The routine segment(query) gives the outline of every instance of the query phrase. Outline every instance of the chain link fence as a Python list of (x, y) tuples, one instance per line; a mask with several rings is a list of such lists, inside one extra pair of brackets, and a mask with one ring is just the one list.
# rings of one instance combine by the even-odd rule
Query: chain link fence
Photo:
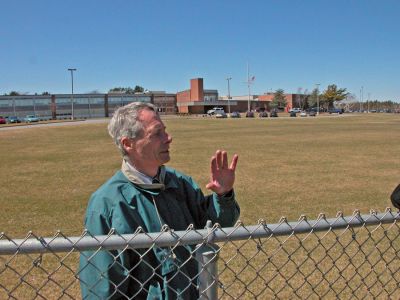
[[(372, 212), (367, 215), (360, 215), (358, 211), (348, 217), (338, 214), (336, 218), (328, 219), (322, 214), (315, 220), (309, 220), (303, 216), (296, 222), (289, 222), (283, 217), (278, 224), (268, 224), (261, 219), (257, 225), (247, 226), (239, 222), (233, 228), (220, 228), (218, 224), (199, 230), (190, 227), (185, 231), (176, 232), (164, 226), (160, 233), (145, 233), (140, 227), (134, 234), (122, 235), (112, 232), (105, 236), (92, 236), (88, 231), (77, 237), (68, 237), (59, 232), (52, 238), (43, 238), (30, 232), (24, 239), (13, 239), (4, 233), (0, 234), (0, 299), (81, 299), (81, 288), (86, 291), (87, 299), (103, 299), (102, 288), (108, 286), (111, 299), (157, 299), (161, 296), (170, 299), (315, 299), (319, 298), (344, 299), (394, 299), (399, 296), (400, 278), (400, 262), (399, 213), (388, 209), (383, 213)], [(110, 262), (106, 267), (100, 266), (98, 258), (103, 259), (107, 256)], [(157, 285), (158, 294), (152, 289)], [(122, 276), (115, 279), (116, 272)], [(79, 255), (82, 263), (79, 269)]]

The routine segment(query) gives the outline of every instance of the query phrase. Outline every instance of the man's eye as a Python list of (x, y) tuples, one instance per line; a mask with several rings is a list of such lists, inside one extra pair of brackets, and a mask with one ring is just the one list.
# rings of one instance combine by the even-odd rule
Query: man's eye
[(163, 133), (161, 132), (163, 131), (159, 130), (155, 132), (154, 131), (153, 136), (159, 136)]

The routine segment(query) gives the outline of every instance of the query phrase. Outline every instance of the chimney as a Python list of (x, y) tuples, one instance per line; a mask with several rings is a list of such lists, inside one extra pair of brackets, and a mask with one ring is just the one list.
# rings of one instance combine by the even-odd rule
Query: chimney
[(191, 91), (190, 100), (193, 101), (204, 101), (203, 79), (204, 78), (194, 78), (196, 79), (191, 79)]

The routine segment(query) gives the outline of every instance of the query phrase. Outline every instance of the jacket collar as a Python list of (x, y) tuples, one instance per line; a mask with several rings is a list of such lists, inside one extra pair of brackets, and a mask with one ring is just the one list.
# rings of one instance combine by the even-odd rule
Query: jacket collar
[[(158, 173), (154, 178), (142, 173), (135, 168), (125, 157), (122, 162), (121, 170), (123, 174), (127, 177), (129, 181), (133, 183), (137, 186), (149, 191), (156, 190), (165, 190), (165, 183), (164, 185), (166, 171), (164, 166), (160, 166)], [(158, 183), (154, 183), (155, 180)]]
[(138, 191), (143, 193), (147, 193), (151, 195), (155, 196), (159, 195), (162, 191), (167, 190), (171, 188), (178, 188), (179, 184), (175, 176), (171, 176), (170, 172), (168, 170), (165, 166), (161, 166), (158, 174), (158, 181), (161, 183), (150, 183), (152, 184), (143, 183), (135, 173), (130, 171), (127, 166), (125, 160), (123, 160), (120, 175), (124, 178), (120, 178), (127, 182), (122, 186), (121, 191), (127, 201), (130, 202), (134, 196), (138, 194)]

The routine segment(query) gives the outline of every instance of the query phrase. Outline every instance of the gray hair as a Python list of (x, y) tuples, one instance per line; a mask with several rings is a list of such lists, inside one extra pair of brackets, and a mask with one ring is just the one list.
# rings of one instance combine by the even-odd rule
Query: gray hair
[(120, 150), (123, 155), (127, 154), (122, 144), (121, 145), (121, 140), (123, 137), (134, 138), (138, 136), (142, 133), (143, 127), (142, 123), (139, 119), (139, 115), (142, 110), (146, 109), (151, 110), (157, 113), (157, 109), (154, 105), (150, 103), (140, 102), (134, 102), (127, 105), (118, 108), (114, 113), (108, 125), (108, 131), (114, 142)]

